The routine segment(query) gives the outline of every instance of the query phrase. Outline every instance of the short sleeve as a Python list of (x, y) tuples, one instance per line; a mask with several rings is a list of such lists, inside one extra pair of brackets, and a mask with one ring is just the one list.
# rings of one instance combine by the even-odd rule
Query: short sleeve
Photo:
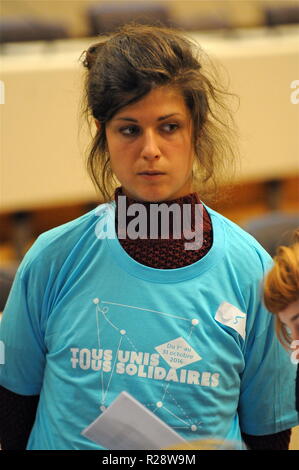
[(245, 367), (242, 374), (238, 413), (240, 421), (241, 431), (250, 435), (262, 435), (273, 434), (293, 427), (298, 424), (298, 416), (295, 409), (295, 388), (296, 368), (292, 362), (290, 355), (283, 347), (277, 338), (275, 330), (275, 316), (266, 310), (261, 300), (262, 296), (262, 286), (260, 281), (251, 293), (248, 313), (249, 323), (249, 329), (244, 350)]
[(45, 348), (41, 321), (43, 293), (42, 278), (37, 268), (33, 269), (32, 263), (28, 263), (29, 253), (24, 259), (17, 272), (4, 310), (0, 324), (0, 339), (4, 352), (4, 363), (0, 364), (0, 385), (16, 393), (24, 395), (36, 395), (40, 393), (43, 379), (46, 352)]

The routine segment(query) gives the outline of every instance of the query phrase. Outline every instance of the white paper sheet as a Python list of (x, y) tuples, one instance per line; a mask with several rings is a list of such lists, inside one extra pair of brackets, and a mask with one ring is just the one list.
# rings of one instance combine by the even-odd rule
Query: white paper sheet
[(175, 445), (184, 443), (186, 441), (155, 415), (127, 392), (123, 391), (109, 407), (94, 421), (86, 428), (81, 432), (84, 436), (109, 450), (154, 450), (165, 449)]

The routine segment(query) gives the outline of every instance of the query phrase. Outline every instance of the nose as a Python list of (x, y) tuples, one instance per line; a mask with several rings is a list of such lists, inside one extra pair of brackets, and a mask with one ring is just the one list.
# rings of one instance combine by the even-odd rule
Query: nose
[(155, 134), (153, 130), (146, 130), (148, 131), (144, 131), (143, 140), (142, 139), (141, 157), (147, 160), (157, 159), (161, 156), (161, 152), (159, 147), (158, 136), (156, 135)]

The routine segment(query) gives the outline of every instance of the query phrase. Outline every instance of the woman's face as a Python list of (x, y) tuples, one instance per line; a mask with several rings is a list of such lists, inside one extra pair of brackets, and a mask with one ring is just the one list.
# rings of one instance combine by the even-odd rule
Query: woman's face
[(286, 326), (290, 331), (293, 340), (299, 340), (299, 298), (298, 300), (290, 304), (287, 308), (280, 312), (279, 313), (279, 317), (282, 323), (284, 323)]
[[(125, 107), (118, 111), (106, 125), (106, 135), (112, 170), (121, 184), (126, 195), (135, 199), (155, 202), (173, 199), (184, 196), (192, 192), (192, 169), (194, 158), (192, 139), (192, 120), (188, 109), (181, 94), (176, 89), (169, 87), (161, 87), (153, 90), (141, 100)], [(149, 174), (149, 172), (155, 172), (160, 174)]]

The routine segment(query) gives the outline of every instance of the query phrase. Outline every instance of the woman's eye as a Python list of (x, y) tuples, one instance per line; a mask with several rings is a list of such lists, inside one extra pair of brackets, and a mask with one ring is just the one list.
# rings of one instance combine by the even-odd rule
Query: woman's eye
[[(120, 128), (120, 133), (125, 136), (130, 137), (136, 136), (140, 134), (140, 128), (136, 126), (132, 125), (133, 126), (128, 126)], [(177, 130), (178, 127), (179, 129), (179, 125), (174, 123), (167, 123), (169, 124), (165, 124), (162, 126), (162, 130), (167, 133), (172, 133)]]
[(135, 136), (138, 132), (138, 128), (135, 126), (126, 126), (128, 127), (121, 128), (120, 131), (123, 135), (128, 136)]
[(178, 124), (172, 123), (168, 123), (170, 124), (165, 124), (163, 127), (163, 129), (167, 130), (165, 131), (169, 133), (173, 132), (179, 127)]

